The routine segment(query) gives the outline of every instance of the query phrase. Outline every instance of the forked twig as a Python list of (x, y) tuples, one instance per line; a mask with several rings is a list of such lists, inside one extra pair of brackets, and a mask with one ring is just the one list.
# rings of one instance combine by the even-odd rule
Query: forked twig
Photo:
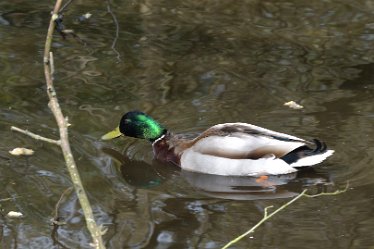
[(254, 226), (244, 233), (232, 240), (223, 247), (221, 249), (225, 249), (231, 246), (239, 241), (251, 233), (253, 233), (257, 228), (276, 214), (283, 210), (290, 205), (302, 197), (315, 198), (315, 197), (337, 195), (346, 192), (348, 189), (349, 184), (347, 183), (345, 189), (341, 190), (337, 190), (334, 192), (325, 192), (313, 195), (306, 194), (307, 190), (307, 189), (304, 190), (298, 195), (274, 211), (269, 214), (268, 210), (274, 206), (269, 206), (265, 207), (264, 211), (264, 215), (262, 219)]

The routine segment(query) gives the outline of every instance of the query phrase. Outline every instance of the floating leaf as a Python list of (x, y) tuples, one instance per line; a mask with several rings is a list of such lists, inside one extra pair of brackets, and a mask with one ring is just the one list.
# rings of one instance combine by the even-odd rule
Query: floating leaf
[(303, 107), (304, 106), (300, 105), (294, 101), (291, 101), (284, 103), (284, 105), (289, 107), (293, 109), (302, 109)]
[(87, 12), (86, 14), (82, 15), (84, 18), (88, 19), (93, 15), (91, 13)]
[(88, 12), (84, 14), (80, 16), (79, 16), (78, 20), (81, 22), (86, 21), (90, 18), (91, 18), (92, 14)]
[(8, 211), (7, 217), (12, 218), (18, 218), (23, 217), (23, 214), (21, 212), (11, 211), (9, 213)]
[(10, 154), (16, 156), (22, 156), (20, 155), (30, 156), (34, 154), (34, 151), (32, 149), (22, 148), (14, 148), (13, 150), (9, 151)]

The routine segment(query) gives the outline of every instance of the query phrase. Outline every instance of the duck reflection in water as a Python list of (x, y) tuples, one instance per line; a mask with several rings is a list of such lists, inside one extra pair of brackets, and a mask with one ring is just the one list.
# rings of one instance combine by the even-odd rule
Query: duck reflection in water
[(186, 171), (182, 171), (181, 175), (194, 187), (206, 195), (217, 198), (240, 200), (275, 199), (280, 198), (290, 198), (296, 196), (306, 188), (316, 188), (316, 192), (322, 192), (325, 187), (333, 184), (327, 175), (316, 172), (313, 168), (307, 168), (294, 173), (282, 175), (274, 175), (255, 177), (231, 176), (221, 176), (197, 173)]
[(120, 163), (119, 169), (123, 178), (127, 183), (133, 187), (142, 188), (150, 188), (158, 186), (164, 181), (171, 178), (173, 175), (178, 174), (178, 169), (171, 165), (164, 165), (158, 161), (154, 160), (150, 163), (144, 161), (138, 160), (132, 160), (127, 156), (120, 152), (111, 148), (102, 148), (102, 151)]
[(271, 175), (255, 177), (245, 176), (221, 176), (181, 170), (172, 165), (164, 164), (154, 159), (151, 164), (144, 161), (132, 160), (127, 156), (120, 152), (110, 148), (102, 148), (103, 152), (120, 162), (120, 171), (124, 180), (131, 186), (138, 188), (153, 188), (162, 184), (173, 177), (180, 175), (197, 191), (203, 195), (216, 198), (238, 200), (276, 199), (279, 198), (290, 198), (296, 196), (306, 188), (312, 188), (316, 192), (320, 192), (324, 191), (326, 187), (334, 184), (326, 173), (317, 172), (314, 168), (306, 168), (294, 173), (281, 175)]

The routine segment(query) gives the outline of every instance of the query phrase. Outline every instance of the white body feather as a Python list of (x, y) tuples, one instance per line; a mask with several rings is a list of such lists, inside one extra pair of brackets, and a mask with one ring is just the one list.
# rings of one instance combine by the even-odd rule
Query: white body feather
[(294, 163), (290, 164), (290, 166), (298, 168), (296, 167), (299, 167), (312, 166), (322, 162), (323, 161), (334, 153), (334, 150), (327, 150), (327, 151), (321, 154), (305, 157), (300, 159)]
[(195, 151), (192, 148), (185, 150), (181, 158), (181, 165), (182, 169), (190, 171), (199, 172), (208, 174), (240, 176), (247, 175), (247, 176), (268, 175), (286, 174), (291, 173), (297, 171), (297, 170), (289, 165), (281, 159), (271, 158), (262, 158), (254, 160), (250, 159), (233, 159), (203, 154)]
[[(210, 128), (220, 130), (225, 128), (234, 127), (238, 128), (236, 132), (231, 133), (226, 136), (217, 136), (219, 135), (208, 136), (199, 140), (191, 147), (187, 149), (182, 153), (180, 162), (181, 168), (185, 170), (210, 174), (222, 175), (243, 176), (275, 175), (292, 173), (296, 171), (295, 167), (310, 166), (321, 162), (325, 159), (333, 154), (334, 150), (327, 150), (323, 153), (313, 155), (302, 158), (290, 165), (278, 157), (282, 156), (298, 148), (307, 144), (305, 140), (292, 136), (244, 123), (228, 123), (216, 125)], [(247, 129), (256, 132), (253, 134), (239, 131)], [(257, 159), (256, 155), (262, 155)]]

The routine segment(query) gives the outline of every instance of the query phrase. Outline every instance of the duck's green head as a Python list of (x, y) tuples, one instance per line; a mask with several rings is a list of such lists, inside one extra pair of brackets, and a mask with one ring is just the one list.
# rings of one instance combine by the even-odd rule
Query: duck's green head
[(121, 118), (120, 123), (118, 127), (112, 131), (102, 136), (102, 140), (107, 140), (119, 137), (119, 136), (123, 135), (137, 138), (146, 139), (152, 142), (159, 138), (167, 132), (166, 128), (165, 128), (156, 121), (153, 118), (142, 112), (136, 111), (132, 111), (127, 113)]

